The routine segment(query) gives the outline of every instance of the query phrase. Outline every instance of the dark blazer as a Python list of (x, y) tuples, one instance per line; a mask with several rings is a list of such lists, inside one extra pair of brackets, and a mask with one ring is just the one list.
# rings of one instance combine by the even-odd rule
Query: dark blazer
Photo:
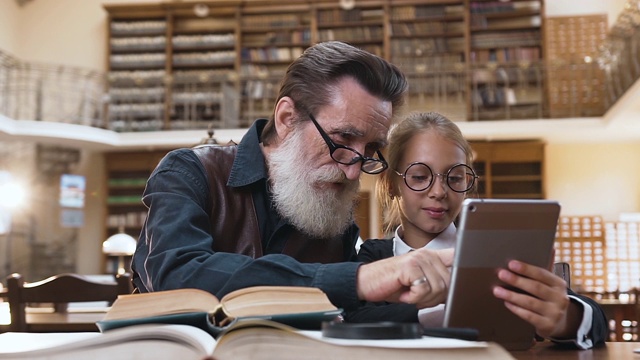
[[(411, 322), (418, 321), (417, 313), (418, 311), (414, 305), (406, 304), (378, 303), (369, 303), (364, 307), (360, 308), (354, 312), (346, 314), (345, 320), (355, 322), (384, 321), (406, 321)], [(569, 295), (578, 298), (583, 301), (591, 307), (593, 311), (593, 320), (591, 330), (588, 335), (592, 340), (594, 346), (603, 344), (608, 338), (609, 332), (608, 325), (608, 321), (604, 312), (595, 300), (583, 295), (579, 295), (570, 289), (567, 289)], [(390, 239), (371, 239), (364, 242), (360, 248), (358, 255), (358, 260), (366, 263), (393, 256), (393, 241)]]

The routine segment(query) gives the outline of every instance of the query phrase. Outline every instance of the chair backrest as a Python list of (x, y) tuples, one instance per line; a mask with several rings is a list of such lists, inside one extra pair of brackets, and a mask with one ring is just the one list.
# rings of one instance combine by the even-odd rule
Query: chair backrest
[(15, 272), (7, 278), (7, 292), (11, 317), (11, 324), (8, 331), (28, 331), (29, 327), (26, 318), (26, 307), (28, 303), (53, 303), (56, 312), (66, 312), (66, 305), (71, 302), (85, 302), (102, 301), (113, 302), (121, 294), (128, 294), (132, 292), (131, 274), (125, 274), (115, 275), (115, 282), (98, 282), (81, 275), (67, 273), (53, 276), (41, 281), (25, 284), (23, 277)]

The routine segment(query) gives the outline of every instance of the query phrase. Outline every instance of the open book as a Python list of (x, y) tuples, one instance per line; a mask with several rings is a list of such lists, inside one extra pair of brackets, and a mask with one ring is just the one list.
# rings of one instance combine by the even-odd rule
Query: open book
[(136, 325), (102, 333), (12, 333), (0, 334), (0, 360), (28, 359), (33, 360), (69, 360), (156, 359), (179, 359), (183, 360), (213, 358), (220, 360), (265, 359), (337, 359), (366, 360), (399, 358), (406, 360), (431, 358), (444, 360), (455, 359), (494, 360), (513, 359), (507, 351), (494, 343), (476, 342), (453, 339), (424, 337), (420, 339), (396, 340), (351, 340), (324, 338), (320, 331), (301, 331), (279, 323), (258, 319), (242, 319), (229, 326), (215, 338), (208, 333), (194, 326), (156, 324)]
[(97, 322), (98, 327), (102, 332), (126, 326), (155, 323), (166, 324), (184, 324), (198, 327), (216, 336), (225, 328), (238, 319), (256, 318), (272, 320), (301, 329), (319, 329), (322, 322), (333, 320), (341, 314), (341, 310), (337, 308), (330, 302), (325, 293), (316, 288), (283, 286), (256, 286), (237, 290), (228, 294), (219, 300), (212, 294), (202, 290), (189, 288), (148, 293), (119, 296), (102, 321)]

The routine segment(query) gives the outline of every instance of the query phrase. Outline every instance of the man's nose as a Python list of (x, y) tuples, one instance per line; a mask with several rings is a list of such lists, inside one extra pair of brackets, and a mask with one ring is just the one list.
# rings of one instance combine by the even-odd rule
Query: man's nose
[(359, 161), (354, 164), (350, 165), (341, 165), (343, 171), (347, 179), (353, 181), (358, 180), (361, 173), (362, 162)]

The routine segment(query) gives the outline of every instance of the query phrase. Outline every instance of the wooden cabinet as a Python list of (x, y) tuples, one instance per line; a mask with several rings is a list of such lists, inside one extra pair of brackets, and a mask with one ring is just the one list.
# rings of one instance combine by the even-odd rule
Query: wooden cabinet
[[(105, 222), (106, 233), (104, 239), (119, 232), (123, 232), (137, 239), (138, 238), (148, 211), (141, 201), (147, 179), (167, 151), (151, 151), (149, 152), (114, 152), (105, 154), (105, 159), (107, 179), (106, 184), (106, 205), (107, 212)], [(117, 257), (105, 257), (104, 269), (108, 272), (114, 272), (117, 267)]]
[(544, 143), (540, 141), (500, 141), (496, 142), (470, 142), (475, 153), (474, 168), (479, 175), (478, 196), (484, 198), (541, 199), (545, 198), (544, 185)]
[[(603, 115), (608, 107), (609, 100), (606, 93), (607, 89), (605, 77), (605, 71), (596, 60), (601, 52), (607, 36), (608, 28), (606, 13), (597, 15), (590, 15), (555, 17), (546, 20), (545, 52), (546, 52), (548, 101), (549, 113), (550, 117), (590, 117)], [(629, 78), (637, 78), (629, 73)]]
[(257, 118), (270, 116), (281, 80), (288, 65), (308, 47), (320, 41), (341, 40), (372, 52), (398, 65), (409, 78), (409, 110), (435, 109), (453, 119), (470, 120), (533, 118), (543, 116), (544, 84), (541, 63), (544, 4), (543, 0), (513, 0), (505, 2), (472, 0), (358, 0), (352, 9), (342, 8), (336, 0), (291, 0), (286, 2), (233, 0), (164, 3), (104, 5), (109, 17), (109, 84), (108, 127), (117, 131), (133, 131), (171, 129), (232, 128), (246, 128)]

